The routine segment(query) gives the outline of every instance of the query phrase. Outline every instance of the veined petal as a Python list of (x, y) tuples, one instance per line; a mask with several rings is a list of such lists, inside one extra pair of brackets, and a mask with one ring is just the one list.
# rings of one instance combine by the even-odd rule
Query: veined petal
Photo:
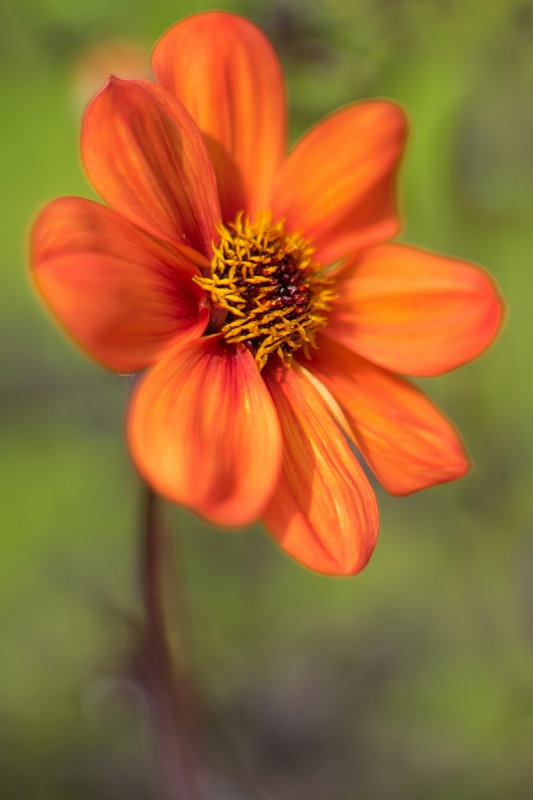
[(496, 334), (502, 318), (502, 305), (493, 281), (484, 271), (473, 265), (406, 245), (387, 245), (369, 249), (346, 265), (337, 275), (336, 287), (338, 298), (333, 307), (327, 329), (327, 335), (372, 361), (394, 371), (415, 376), (433, 376), (454, 368), (476, 357), (488, 346)]
[(200, 132), (185, 108), (169, 93), (155, 84), (145, 81), (131, 81), (111, 78), (108, 84), (89, 106), (84, 117), (82, 136), (82, 155), (89, 178), (102, 198), (130, 220), (154, 235), (192, 247), (211, 259), (211, 242), (216, 235), (215, 226), (221, 219), (214, 172)]
[(203, 338), (172, 350), (143, 379), (132, 401), (128, 417), (128, 437), (133, 459), (144, 478), (160, 493), (175, 502), (189, 507), (211, 522), (231, 526), (244, 525), (256, 519), (262, 511), (277, 481), (281, 460), (281, 438), (279, 422), (273, 403), (249, 351), (243, 345), (229, 345), (218, 335)]
[(405, 136), (405, 119), (399, 107), (387, 101), (371, 101), (351, 105), (332, 114), (314, 127), (302, 138), (279, 168), (274, 185), (273, 204), (274, 218), (286, 218), (286, 229), (301, 232), (316, 249), (315, 256), (323, 265), (329, 265), (348, 254), (390, 238), (396, 234), (399, 226), (394, 205), (394, 179)]
[(267, 208), (273, 173), (284, 154), (286, 145), (286, 120), (284, 83), (279, 61), (269, 41), (257, 27), (242, 17), (225, 12), (213, 11), (192, 16), (174, 25), (159, 41), (153, 52), (153, 69), (158, 82), (177, 96), (190, 112), (204, 135), (215, 168), (224, 222), (233, 221), (238, 211), (243, 210), (252, 217), (260, 210)]
[(191, 279), (199, 272), (194, 263), (176, 248), (149, 235), (112, 210), (90, 200), (67, 196), (54, 201), (45, 208), (36, 222), (32, 236), (32, 259), (35, 281), (46, 302), (67, 331), (95, 358), (106, 366), (121, 372), (132, 372), (154, 363), (162, 348), (178, 337), (184, 339), (201, 335), (207, 324), (209, 314), (205, 301), (205, 294)]
[(318, 349), (313, 351), (311, 360), (304, 363), (326, 387), (339, 404), (344, 416), (338, 423), (350, 425), (348, 431), (376, 476), (387, 491), (396, 494), (405, 494), (439, 483), (462, 477), (468, 469), (469, 463), (457, 434), (445, 416), (411, 383), (369, 362), (322, 335), (317, 339)]
[(379, 523), (375, 497), (363, 471), (317, 391), (299, 368), (271, 367), (272, 358), (263, 373), (279, 415), (284, 443), (284, 453), (280, 480), (263, 517), (265, 525), (286, 551), (309, 568), (327, 574), (354, 574), (365, 566), (375, 545)]

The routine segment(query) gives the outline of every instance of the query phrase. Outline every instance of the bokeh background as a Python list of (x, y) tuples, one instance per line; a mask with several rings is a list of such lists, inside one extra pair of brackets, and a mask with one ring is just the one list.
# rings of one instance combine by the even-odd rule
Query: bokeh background
[[(507, 323), (495, 346), (474, 364), (423, 384), (462, 430), (475, 466), (467, 479), (406, 498), (391, 498), (377, 487), (381, 513), (381, 539), (368, 569), (352, 580), (319, 578), (287, 559), (259, 526), (237, 533), (215, 530), (180, 509), (172, 510), (191, 672), (195, 681), (212, 798), (295, 800), (406, 798), (471, 800), (531, 797), (533, 728), (532, 356), (533, 250), (533, 3), (522, 0), (329, 0), (241, 1), (218, 4), (247, 14), (271, 36), (286, 68), (293, 140), (320, 117), (346, 102), (373, 96), (393, 97), (407, 108), (412, 130), (400, 181), (400, 201), (406, 223), (401, 239), (485, 265), (497, 279), (508, 304)], [(2, 0), (0, 34), (1, 125), (0, 306), (0, 783), (5, 800), (128, 800), (154, 797), (155, 778), (149, 728), (134, 670), (140, 609), (137, 573), (139, 485), (124, 448), (123, 416), (132, 380), (107, 373), (86, 359), (62, 335), (41, 308), (29, 284), (26, 260), (28, 229), (38, 209), (55, 195), (90, 194), (78, 158), (79, 118), (85, 102), (111, 71), (125, 78), (149, 70), (150, 45), (177, 18), (210, 6), (195, 0), (90, 0)]]

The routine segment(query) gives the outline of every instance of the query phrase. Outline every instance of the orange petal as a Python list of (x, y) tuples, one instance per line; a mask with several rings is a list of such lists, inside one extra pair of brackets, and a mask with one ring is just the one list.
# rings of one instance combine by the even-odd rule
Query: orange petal
[(174, 25), (156, 45), (153, 55), (153, 71), (159, 83), (176, 95), (189, 111), (202, 131), (215, 168), (224, 221), (228, 222), (234, 219), (238, 211), (243, 210), (253, 216), (256, 212), (267, 208), (273, 172), (284, 155), (286, 144), (285, 97), (282, 72), (276, 55), (269, 41), (257, 27), (243, 17), (219, 11), (194, 15)]
[(389, 245), (369, 249), (338, 272), (336, 289), (339, 297), (330, 315), (327, 335), (367, 358), (393, 371), (416, 376), (430, 376), (442, 373), (468, 361), (480, 354), (493, 339), (501, 322), (502, 305), (493, 282), (485, 272), (470, 264), (404, 245)]
[(387, 490), (394, 494), (405, 494), (439, 483), (462, 477), (468, 469), (469, 464), (458, 436), (445, 416), (417, 389), (409, 382), (365, 360), (324, 336), (317, 339), (318, 349), (313, 351), (312, 358), (306, 365), (334, 396), (344, 415), (338, 424), (348, 424), (348, 430), (373, 472)]
[(200, 132), (184, 107), (169, 93), (160, 87), (147, 81), (130, 81), (111, 78), (107, 86), (89, 105), (84, 118), (82, 136), (82, 154), (88, 175), (99, 194), (112, 206), (133, 222), (156, 236), (188, 245), (211, 259), (212, 249), (211, 244), (220, 215), (214, 172)]
[(194, 264), (177, 249), (150, 236), (112, 210), (87, 199), (68, 197), (51, 202), (42, 212), (35, 225), (32, 237), (32, 257), (35, 280), (46, 302), (67, 331), (94, 357), (108, 367), (123, 372), (132, 372), (154, 363), (162, 348), (177, 337), (201, 336), (210, 315), (204, 303), (205, 294), (192, 280), (192, 276), (199, 273)]
[(142, 381), (130, 407), (128, 419), (128, 438), (133, 457), (141, 474), (160, 493), (175, 502), (187, 506), (214, 523), (231, 526), (244, 525), (256, 519), (262, 511), (278, 478), (281, 460), (281, 436), (278, 418), (273, 403), (249, 351), (243, 345), (227, 345), (220, 336), (210, 336), (172, 350)]
[(292, 369), (271, 367), (269, 362), (263, 373), (279, 414), (285, 448), (280, 481), (263, 516), (265, 525), (287, 552), (309, 568), (327, 574), (355, 574), (365, 566), (375, 545), (379, 524), (376, 500), (362, 469), (340, 430), (331, 417), (317, 391), (297, 365)]
[(286, 229), (302, 233), (316, 249), (315, 257), (326, 266), (363, 247), (387, 240), (396, 234), (399, 226), (394, 205), (394, 179), (405, 136), (405, 119), (399, 107), (387, 101), (372, 101), (352, 105), (334, 113), (310, 130), (298, 143), (278, 171), (274, 188), (273, 209), (275, 218), (286, 218)]

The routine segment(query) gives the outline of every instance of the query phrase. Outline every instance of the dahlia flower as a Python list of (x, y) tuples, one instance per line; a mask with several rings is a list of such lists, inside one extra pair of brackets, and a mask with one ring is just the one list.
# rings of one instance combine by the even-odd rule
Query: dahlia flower
[(98, 362), (123, 374), (144, 370), (131, 401), (127, 422), (128, 445), (139, 472), (157, 492), (220, 526), (241, 526), (260, 518), (283, 549), (309, 568), (327, 574), (356, 574), (372, 554), (378, 531), (377, 501), (348, 437), (384, 488), (394, 494), (403, 494), (464, 476), (469, 464), (458, 435), (444, 415), (403, 375), (432, 377), (476, 357), (492, 341), (501, 320), (501, 304), (492, 280), (475, 265), (390, 241), (400, 230), (395, 203), (395, 177), (406, 134), (404, 115), (396, 104), (381, 99), (347, 105), (314, 126), (287, 154), (284, 82), (278, 59), (263, 32), (241, 16), (209, 11), (178, 22), (158, 41), (153, 54), (154, 81), (111, 79), (88, 107), (83, 122), (81, 148), (87, 176), (106, 205), (78, 197), (57, 198), (40, 213), (32, 237), (33, 274), (43, 298), (68, 333)]

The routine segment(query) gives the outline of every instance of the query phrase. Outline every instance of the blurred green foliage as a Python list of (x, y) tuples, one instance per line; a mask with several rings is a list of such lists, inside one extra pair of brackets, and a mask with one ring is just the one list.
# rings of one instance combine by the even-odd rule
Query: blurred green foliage
[[(497, 344), (476, 363), (423, 385), (453, 418), (466, 439), (475, 467), (466, 480), (398, 500), (377, 489), (382, 521), (380, 542), (368, 569), (354, 580), (331, 580), (308, 573), (284, 557), (259, 527), (237, 534), (215, 530), (176, 508), (171, 524), (180, 530), (178, 567), (184, 586), (188, 638), (209, 756), (220, 781), (213, 797), (246, 798), (266, 793), (277, 800), (413, 798), (488, 800), (529, 798), (533, 782), (532, 523), (533, 449), (531, 353), (533, 134), (533, 3), (522, 0), (493, 3), (471, 0), (290, 0), (272, 3), (244, 0), (222, 6), (248, 15), (270, 34), (287, 69), (293, 138), (338, 105), (369, 96), (393, 97), (407, 108), (412, 130), (399, 185), (405, 240), (485, 265), (499, 281), (508, 305), (508, 323)], [(80, 61), (93, 45), (120, 37), (146, 49), (175, 20), (210, 4), (163, 0), (96, 0), (79, 4), (64, 0), (3, 0), (0, 51), (2, 188), (4, 213), (0, 216), (1, 453), (0, 622), (0, 782), (5, 800), (119, 800), (154, 796), (147, 723), (126, 682), (135, 654), (134, 620), (138, 612), (136, 513), (138, 485), (126, 454), (122, 432), (130, 379), (106, 373), (82, 357), (43, 313), (29, 284), (25, 251), (29, 226), (38, 208), (57, 194), (91, 194), (78, 161), (79, 98), (76, 81)], [(251, 776), (257, 795), (240, 774)]]

